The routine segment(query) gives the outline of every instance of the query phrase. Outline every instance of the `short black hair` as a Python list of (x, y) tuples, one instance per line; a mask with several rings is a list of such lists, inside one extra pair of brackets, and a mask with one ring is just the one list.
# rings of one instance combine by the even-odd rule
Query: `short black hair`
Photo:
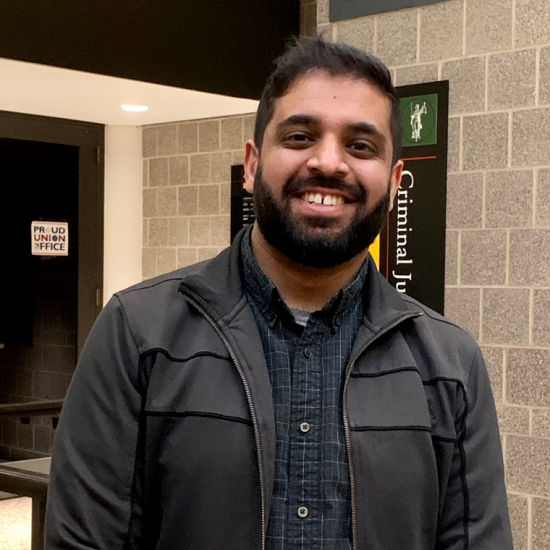
[(296, 79), (305, 74), (317, 70), (323, 70), (334, 76), (344, 75), (363, 79), (383, 93), (390, 100), (390, 128), (392, 136), (393, 148), (392, 165), (400, 159), (402, 147), (402, 130), (400, 104), (394, 88), (389, 70), (381, 60), (366, 52), (342, 43), (328, 43), (322, 37), (296, 39), (281, 57), (275, 61), (275, 69), (269, 77), (264, 88), (260, 101), (255, 122), (254, 139), (256, 146), (261, 149), (266, 127), (273, 116), (276, 100), (284, 96)]

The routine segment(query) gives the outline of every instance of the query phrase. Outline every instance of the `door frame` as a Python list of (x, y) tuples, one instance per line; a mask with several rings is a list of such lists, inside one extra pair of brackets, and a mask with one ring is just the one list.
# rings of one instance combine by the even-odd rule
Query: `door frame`
[(104, 144), (105, 126), (100, 124), (49, 117), (0, 111), (0, 138), (7, 138), (77, 146), (79, 151), (78, 202), (78, 281), (77, 314), (77, 357), (81, 354), (83, 345), (94, 322), (102, 307), (103, 283), (104, 204)]

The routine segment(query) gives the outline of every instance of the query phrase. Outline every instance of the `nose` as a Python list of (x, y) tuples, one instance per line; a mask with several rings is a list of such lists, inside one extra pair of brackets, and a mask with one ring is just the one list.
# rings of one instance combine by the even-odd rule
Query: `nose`
[(307, 162), (307, 167), (313, 174), (328, 177), (334, 177), (343, 178), (347, 176), (350, 170), (345, 157), (346, 153), (345, 150), (335, 137), (330, 136), (326, 136), (317, 143), (314, 147), (310, 148), (311, 155)]

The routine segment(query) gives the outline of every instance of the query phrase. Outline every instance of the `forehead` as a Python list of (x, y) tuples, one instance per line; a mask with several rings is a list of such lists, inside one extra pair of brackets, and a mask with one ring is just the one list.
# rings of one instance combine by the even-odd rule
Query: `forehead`
[(279, 124), (287, 118), (293, 115), (300, 114), (312, 116), (324, 124), (352, 125), (362, 121), (373, 124), (386, 136), (390, 137), (391, 104), (389, 98), (373, 85), (363, 78), (346, 75), (332, 75), (324, 71), (316, 71), (298, 77), (292, 84), (286, 93), (275, 102), (273, 116), (266, 130)]

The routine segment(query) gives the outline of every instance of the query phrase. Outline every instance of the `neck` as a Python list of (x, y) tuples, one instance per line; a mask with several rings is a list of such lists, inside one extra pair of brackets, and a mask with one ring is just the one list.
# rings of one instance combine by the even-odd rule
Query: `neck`
[(252, 231), (251, 240), (252, 251), (257, 262), (266, 275), (270, 278), (288, 307), (308, 311), (316, 311), (320, 309), (344, 286), (351, 280), (360, 268), (367, 255), (367, 249), (345, 263), (331, 268), (316, 268), (300, 264), (290, 260), (267, 242), (255, 223)]

